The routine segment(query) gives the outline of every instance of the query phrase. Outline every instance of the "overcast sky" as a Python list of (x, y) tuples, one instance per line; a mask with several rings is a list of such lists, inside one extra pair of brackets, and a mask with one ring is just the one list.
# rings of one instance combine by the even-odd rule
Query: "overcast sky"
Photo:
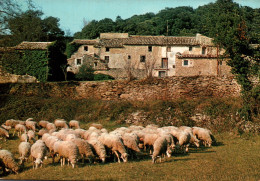
[[(76, 32), (80, 31), (83, 27), (83, 18), (87, 21), (96, 20), (100, 20), (106, 18), (111, 18), (113, 21), (119, 15), (124, 19), (129, 18), (134, 15), (144, 14), (148, 12), (158, 13), (161, 10), (167, 7), (190, 6), (194, 8), (207, 4), (211, 2), (215, 2), (215, 0), (32, 0), (38, 9), (42, 10), (45, 16), (51, 16), (56, 17), (60, 19), (60, 27), (65, 31), (70, 30), (72, 35)], [(260, 8), (260, 0), (233, 0), (243, 6), (249, 6), (253, 8)]]

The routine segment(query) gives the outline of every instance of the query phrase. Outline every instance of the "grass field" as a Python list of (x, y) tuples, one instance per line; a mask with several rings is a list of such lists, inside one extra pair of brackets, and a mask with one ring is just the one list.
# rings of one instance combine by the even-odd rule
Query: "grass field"
[[(181, 154), (177, 154), (170, 158), (163, 159), (162, 163), (153, 164), (149, 155), (145, 155), (141, 160), (131, 160), (126, 163), (108, 163), (102, 164), (98, 163), (91, 165), (87, 164), (83, 165), (80, 163), (77, 168), (74, 169), (68, 166), (61, 167), (59, 163), (52, 164), (50, 158), (44, 161), (44, 167), (33, 171), (31, 162), (26, 163), (22, 172), (17, 175), (11, 174), (0, 179), (22, 179), (45, 180), (237, 180), (243, 181), (248, 180), (260, 180), (260, 136), (252, 136), (248, 135), (240, 137), (226, 133), (216, 135), (218, 145), (210, 148), (191, 148), (190, 153), (185, 155)], [(14, 154), (15, 158), (19, 158), (18, 151), (19, 139), (15, 137), (5, 143), (2, 139), (0, 143), (3, 149), (8, 149)]]

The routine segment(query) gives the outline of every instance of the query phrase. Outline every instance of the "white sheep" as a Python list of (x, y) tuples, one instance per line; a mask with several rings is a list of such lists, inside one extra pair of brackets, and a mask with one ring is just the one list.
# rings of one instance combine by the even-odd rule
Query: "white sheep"
[(31, 156), (33, 159), (33, 168), (37, 168), (36, 169), (39, 167), (42, 167), (44, 157), (45, 157), (47, 152), (47, 148), (42, 140), (37, 140), (31, 147)]
[(188, 150), (188, 149), (190, 142), (191, 136), (190, 134), (186, 132), (181, 130), (182, 129), (176, 128), (172, 128), (170, 132), (178, 141), (177, 143), (179, 144), (181, 148), (184, 152), (185, 154)]
[(31, 130), (36, 131), (37, 126), (37, 122), (33, 121), (32, 122), (32, 118), (30, 118), (25, 121), (25, 125), (28, 130)]
[(69, 128), (65, 120), (63, 119), (56, 119), (54, 122), (54, 124), (56, 127), (57, 128)]
[(5, 140), (6, 142), (6, 138), (9, 138), (9, 134), (8, 131), (3, 128), (0, 128), (0, 137), (3, 137)]
[(76, 144), (70, 141), (59, 141), (54, 143), (54, 152), (59, 154), (59, 155), (61, 158), (61, 166), (65, 165), (65, 159), (67, 158), (68, 160), (71, 164), (73, 168), (74, 168), (77, 162), (78, 156), (79, 156), (79, 152), (78, 148)]
[(98, 123), (93, 123), (89, 126), (91, 127), (95, 127), (97, 129), (101, 130), (103, 127), (103, 125)]
[(80, 121), (75, 120), (71, 120), (69, 123), (69, 127), (72, 128), (80, 129), (79, 122)]
[(56, 124), (50, 123), (49, 122), (46, 126), (46, 129), (49, 130), (49, 131), (54, 129), (55, 131), (57, 129), (55, 125)]
[(155, 133), (146, 133), (143, 138), (140, 138), (140, 139), (143, 143), (144, 147), (144, 151), (148, 151), (146, 150), (150, 151), (150, 155), (151, 154), (153, 149), (153, 145), (156, 140), (159, 136), (159, 134)]
[(15, 160), (14, 159), (13, 155), (10, 151), (6, 150), (0, 150), (0, 165), (2, 168), (4, 173), (6, 170), (4, 169), (8, 168), (6, 169), (11, 169), (14, 173), (18, 174), (19, 168), (19, 167)]
[(82, 139), (84, 138), (84, 133), (87, 131), (83, 129), (75, 129), (75, 133), (79, 134)]
[(103, 144), (96, 138), (88, 140), (88, 143), (92, 146), (93, 150), (92, 148), (93, 153), (97, 155), (102, 162), (103, 163), (105, 163), (105, 160), (107, 156), (106, 151), (104, 144)]
[(107, 147), (117, 156), (119, 164), (120, 162), (120, 158), (118, 152), (121, 154), (121, 158), (122, 158), (124, 162), (127, 162), (127, 159), (128, 155), (125, 148), (123, 143), (122, 141), (117, 135), (113, 134), (102, 133), (100, 137), (98, 138), (100, 142), (104, 144)]
[(214, 141), (215, 143), (215, 139), (210, 130), (204, 128), (198, 127), (192, 127), (192, 129), (193, 135), (194, 135), (200, 140), (201, 140), (205, 147), (206, 146), (212, 147), (211, 146)]
[(27, 133), (23, 133), (20, 137), (20, 141), (23, 142), (28, 142), (29, 141), (29, 137), (28, 137)]
[(190, 139), (190, 144), (194, 144), (197, 148), (198, 146), (199, 148), (200, 142), (196, 137), (197, 136), (193, 135), (193, 132), (191, 127), (186, 126), (182, 126), (178, 128), (190, 134), (191, 138)]
[(55, 142), (60, 141), (56, 136), (49, 136), (44, 140), (46, 141), (44, 141), (46, 145), (49, 149), (49, 152), (52, 158), (52, 163), (54, 163), (56, 153), (55, 155), (54, 150), (54, 146)]
[(141, 151), (138, 146), (139, 144), (139, 137), (134, 133), (126, 133), (122, 135), (123, 144), (125, 145), (128, 151), (128, 153), (132, 158), (132, 160), (135, 155), (136, 157), (136, 153), (140, 153)]
[(25, 126), (20, 124), (16, 124), (18, 125), (15, 125), (15, 127), (13, 135), (14, 136), (16, 132), (18, 132), (18, 136), (20, 136), (20, 135), (23, 133), (21, 132), (26, 133), (26, 131), (27, 131)]
[(161, 157), (165, 154), (167, 154), (168, 157), (170, 157), (172, 152), (173, 152), (172, 147), (169, 145), (165, 136), (159, 136), (156, 140), (153, 145), (154, 150), (152, 156), (152, 163), (155, 163), (157, 158), (159, 157), (160, 159), (160, 163), (161, 161)]
[(11, 129), (13, 128), (11, 126), (7, 126), (3, 124), (0, 126), (9, 132), (10, 128)]
[(39, 126), (42, 128), (46, 128), (46, 127), (49, 122), (44, 120), (40, 120), (42, 121), (39, 121)]
[(20, 159), (19, 157), (20, 161), (20, 164), (23, 164), (25, 160), (28, 160), (28, 158), (30, 155), (30, 150), (31, 146), (30, 143), (26, 142), (21, 142), (19, 145), (18, 149), (19, 151)]
[(46, 129), (44, 128), (43, 128), (39, 130), (38, 134), (38, 138), (42, 137), (44, 135), (42, 134), (48, 133), (50, 132)]
[(5, 125), (8, 126), (12, 126), (10, 127), (14, 128), (16, 124), (19, 124), (19, 121), (12, 119), (8, 119), (10, 120), (6, 120)]
[(84, 163), (84, 158), (87, 158), (88, 159), (90, 163), (92, 163), (94, 158), (94, 154), (93, 153), (90, 145), (86, 140), (79, 138), (74, 138), (76, 139), (72, 139), (71, 141), (76, 144), (79, 150), (79, 154), (81, 155), (82, 159), (82, 163)]
[(29, 130), (27, 134), (28, 135), (29, 143), (30, 141), (34, 143), (36, 141), (35, 132), (33, 130)]

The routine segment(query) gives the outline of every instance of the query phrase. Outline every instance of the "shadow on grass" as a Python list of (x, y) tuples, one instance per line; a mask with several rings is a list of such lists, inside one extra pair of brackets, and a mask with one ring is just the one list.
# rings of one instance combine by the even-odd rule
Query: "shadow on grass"
[(216, 147), (220, 146), (224, 146), (225, 144), (222, 142), (217, 142), (213, 145), (211, 146), (216, 146)]

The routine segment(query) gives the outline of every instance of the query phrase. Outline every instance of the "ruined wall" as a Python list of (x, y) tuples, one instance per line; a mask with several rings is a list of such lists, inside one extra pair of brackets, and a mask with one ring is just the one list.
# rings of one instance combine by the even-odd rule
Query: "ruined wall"
[(211, 76), (197, 76), (195, 77), (174, 77), (162, 79), (155, 79), (148, 81), (138, 80), (129, 82), (124, 80), (116, 81), (92, 82), (73, 82), (51, 83), (42, 83), (20, 84), (0, 84), (0, 93), (31, 96), (46, 96), (78, 99), (93, 98), (105, 100), (146, 100), (170, 100), (180, 98), (182, 97), (187, 98), (218, 97), (222, 97), (239, 96), (240, 88), (233, 77), (223, 77), (223, 78)]

